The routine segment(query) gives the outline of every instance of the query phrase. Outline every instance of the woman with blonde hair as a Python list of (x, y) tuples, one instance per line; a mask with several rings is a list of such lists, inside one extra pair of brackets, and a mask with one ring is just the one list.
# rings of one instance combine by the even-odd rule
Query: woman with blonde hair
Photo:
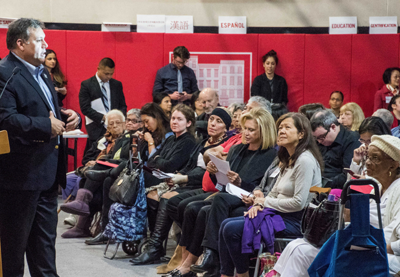
[(360, 126), (362, 122), (365, 118), (363, 111), (359, 105), (353, 102), (349, 102), (341, 107), (340, 110), (340, 116), (338, 121), (346, 128), (352, 131), (358, 131)]

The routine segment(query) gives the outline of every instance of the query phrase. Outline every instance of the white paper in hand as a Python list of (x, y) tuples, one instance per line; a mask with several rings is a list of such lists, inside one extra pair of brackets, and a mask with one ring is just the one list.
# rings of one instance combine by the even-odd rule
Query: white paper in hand
[(225, 185), (230, 182), (229, 181), (228, 177), (226, 175), (230, 169), (229, 162), (222, 160), (211, 154), (209, 154), (209, 156), (211, 160), (215, 165), (217, 167), (218, 171), (215, 175), (217, 179), (217, 182), (221, 185)]
[[(104, 103), (103, 103), (101, 98), (99, 98), (92, 101), (91, 102), (91, 108), (104, 115), (107, 113), (104, 106)], [(85, 117), (86, 125), (88, 125), (94, 121), (87, 117)]]
[(243, 189), (232, 184), (233, 183), (228, 183), (225, 188), (228, 193), (237, 197), (241, 199), (243, 198), (242, 195), (245, 195), (249, 197), (253, 197), (254, 195)]
[(152, 175), (159, 179), (168, 179), (173, 177), (175, 175), (171, 173), (166, 173), (160, 170), (156, 169), (152, 171)]

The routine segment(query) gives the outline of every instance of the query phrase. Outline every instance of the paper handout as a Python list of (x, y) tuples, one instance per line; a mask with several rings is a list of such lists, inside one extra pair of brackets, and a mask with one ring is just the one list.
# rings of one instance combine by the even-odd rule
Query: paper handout
[(209, 154), (209, 156), (211, 160), (215, 165), (217, 167), (218, 171), (215, 175), (217, 179), (218, 184), (223, 185), (225, 185), (230, 182), (229, 181), (228, 177), (226, 175), (230, 169), (229, 162), (222, 160), (211, 154)]
[[(101, 98), (99, 98), (92, 101), (91, 102), (91, 108), (95, 110), (100, 113), (105, 115), (107, 113), (105, 109), (104, 104)], [(88, 125), (94, 121), (92, 120), (86, 116), (85, 117), (86, 125)]]
[(242, 195), (253, 197), (254, 195), (243, 189), (232, 184), (233, 183), (228, 183), (225, 188), (226, 192), (237, 197), (241, 199), (243, 198)]

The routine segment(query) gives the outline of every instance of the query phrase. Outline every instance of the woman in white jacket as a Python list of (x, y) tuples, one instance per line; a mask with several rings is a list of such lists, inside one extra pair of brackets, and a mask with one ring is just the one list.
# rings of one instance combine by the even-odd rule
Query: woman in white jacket
[[(389, 135), (373, 135), (368, 150), (367, 159), (365, 163), (366, 167), (366, 174), (370, 178), (374, 178), (380, 185), (381, 202), (380, 204), (388, 255), (390, 274), (393, 275), (400, 272), (400, 172), (399, 166), (400, 158), (400, 139)], [(320, 250), (312, 246), (302, 239), (298, 239), (293, 241), (286, 247), (274, 268), (278, 272), (281, 277), (304, 277), (309, 276), (307, 270)], [(376, 202), (372, 201), (370, 205), (370, 224), (378, 228), (378, 219), (376, 206)]]

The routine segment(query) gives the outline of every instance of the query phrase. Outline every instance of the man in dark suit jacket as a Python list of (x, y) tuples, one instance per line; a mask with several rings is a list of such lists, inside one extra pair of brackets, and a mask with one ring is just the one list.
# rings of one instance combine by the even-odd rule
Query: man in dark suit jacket
[[(4, 277), (11, 276), (23, 276), (24, 270), (24, 255), (25, 251), (31, 276), (57, 276), (55, 264), (55, 244), (57, 221), (57, 197), (58, 183), (65, 187), (65, 159), (62, 132), (77, 128), (80, 118), (73, 110), (60, 110), (57, 101), (57, 95), (48, 72), (43, 66), (47, 44), (44, 39), (43, 24), (38, 20), (22, 18), (10, 24), (7, 34), (7, 47), (10, 51), (9, 55), (0, 62), (0, 91), (5, 88), (3, 96), (0, 100), (0, 130), (8, 130), (11, 152), (0, 156), (0, 235), (2, 251)], [(61, 120), (66, 119), (67, 124)]]
[(79, 100), (81, 111), (86, 117), (86, 129), (89, 136), (85, 150), (85, 153), (97, 139), (103, 136), (106, 130), (104, 125), (105, 119), (105, 114), (112, 109), (119, 109), (126, 117), (127, 106), (125, 102), (125, 98), (123, 92), (122, 83), (112, 78), (113, 74), (114, 74), (115, 64), (113, 60), (109, 58), (103, 58), (99, 64), (96, 75), (82, 82), (79, 94)]

